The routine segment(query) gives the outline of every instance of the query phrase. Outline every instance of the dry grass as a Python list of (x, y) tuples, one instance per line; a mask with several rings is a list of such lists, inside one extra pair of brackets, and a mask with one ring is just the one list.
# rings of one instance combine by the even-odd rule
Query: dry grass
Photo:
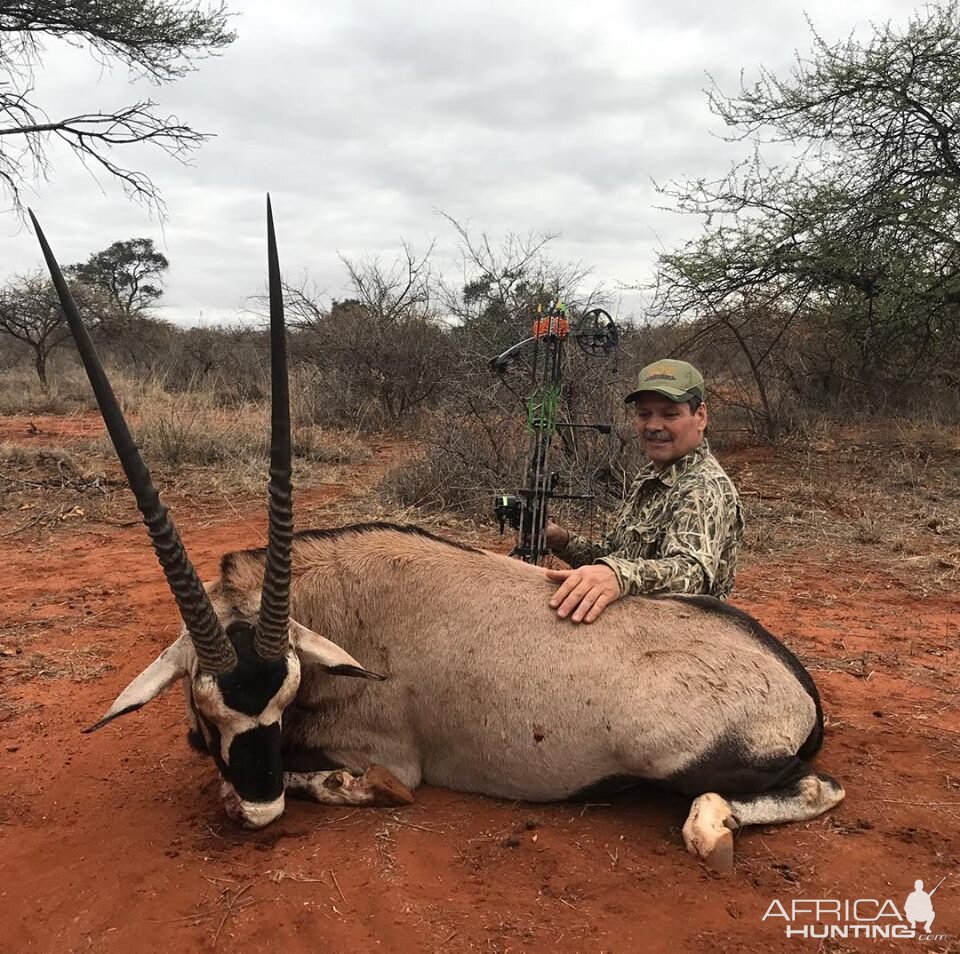
[[(269, 450), (269, 410), (260, 406), (248, 404), (231, 410), (218, 407), (211, 395), (203, 392), (187, 392), (175, 395), (159, 392), (153, 399), (141, 401), (133, 434), (150, 465), (160, 467), (214, 467), (255, 471), (259, 480), (265, 471)], [(370, 458), (370, 451), (357, 437), (345, 432), (328, 430), (318, 427), (299, 427), (293, 431), (293, 454), (300, 461), (328, 464), (354, 464)], [(97, 447), (104, 454), (112, 454), (112, 448), (104, 438)]]
[(87, 682), (116, 667), (105, 660), (106, 651), (93, 647), (52, 650), (40, 653), (23, 654), (17, 657), (19, 664), (14, 666), (15, 679), (25, 682), (35, 679), (68, 679), (74, 682)]
[(57, 374), (51, 375), (48, 389), (44, 392), (35, 373), (27, 369), (9, 369), (0, 376), (0, 415), (29, 414), (62, 414), (92, 408), (93, 398), (87, 380), (78, 373), (62, 376)]
[[(849, 425), (821, 419), (810, 423), (804, 436), (773, 446), (721, 450), (720, 457), (741, 491), (747, 518), (744, 563), (768, 561), (792, 550), (805, 550), (826, 561), (843, 549), (903, 563), (922, 589), (944, 589), (960, 582), (960, 427), (897, 420)], [(136, 436), (159, 487), (193, 498), (261, 499), (267, 476), (268, 409), (262, 406), (218, 407), (211, 395), (194, 392), (170, 395), (148, 382), (121, 382)], [(381, 519), (417, 523), (466, 541), (495, 546), (496, 534), (491, 512), (498, 472), (509, 472), (518, 482), (524, 461), (517, 457), (488, 460), (489, 435), (464, 433), (451, 454), (449, 443), (393, 471), (374, 494), (364, 482), (336, 501), (298, 510), (298, 525), (331, 525), (358, 520)], [(104, 438), (72, 442), (69, 449), (0, 445), (0, 534), (9, 535), (30, 527), (40, 529), (66, 527), (82, 519), (132, 519), (125, 487), (111, 447)], [(369, 462), (372, 451), (356, 434), (303, 424), (294, 427), (296, 487), (342, 482), (345, 468)]]
[[(188, 497), (261, 497), (267, 480), (269, 453), (269, 405), (245, 402), (225, 407), (211, 390), (166, 391), (158, 377), (136, 378), (111, 370), (111, 383), (156, 483), (165, 497), (170, 495), (169, 487)], [(40, 420), (40, 429), (21, 442), (0, 447), (0, 534), (11, 535), (24, 530), (50, 530), (80, 519), (115, 519), (126, 523), (132, 519), (125, 483), (108, 436), (84, 439), (82, 429), (63, 431), (70, 448), (48, 446), (42, 432), (47, 426)], [(340, 480), (340, 469), (367, 462), (373, 455), (367, 445), (353, 432), (310, 424), (313, 409), (294, 382), (292, 394), (294, 477), (298, 489)], [(50, 391), (44, 394), (34, 374), (20, 370), (9, 370), (0, 375), (0, 415), (20, 414), (37, 415), (96, 410), (89, 384), (80, 369), (71, 367), (52, 374)]]
[[(95, 411), (97, 406), (88, 378), (80, 365), (71, 365), (50, 370), (47, 390), (42, 388), (35, 373), (26, 368), (13, 368), (0, 373), (0, 415), (12, 415), (67, 414), (79, 411)], [(114, 369), (106, 369), (113, 390), (125, 414), (136, 415), (143, 409), (176, 402), (179, 396), (166, 391), (159, 376), (155, 375), (140, 377)]]
[(74, 451), (56, 447), (41, 448), (2, 444), (0, 448), (0, 513), (11, 526), (0, 530), (0, 535), (7, 536), (29, 527), (48, 528), (72, 525), (79, 520), (105, 517), (112, 494), (124, 485), (117, 475), (108, 473), (103, 461)]
[(887, 422), (874, 426), (834, 427), (816, 438), (790, 440), (771, 451), (763, 448), (742, 450), (725, 464), (741, 490), (747, 518), (746, 559), (759, 560), (794, 549), (816, 551), (825, 559), (841, 548), (907, 563), (921, 583), (943, 589), (960, 580), (960, 428), (943, 426), (926, 428), (912, 423)]
[[(173, 492), (194, 498), (261, 498), (268, 478), (269, 414), (263, 407), (247, 406), (231, 411), (216, 407), (208, 395), (192, 393), (172, 396), (159, 391), (150, 400), (145, 390), (139, 397), (139, 414), (128, 414), (134, 436), (164, 497)], [(69, 526), (79, 520), (134, 521), (129, 494), (109, 438), (104, 434), (93, 439), (77, 438), (67, 448), (15, 443), (0, 446), (0, 535), (12, 535), (24, 530), (50, 530)], [(298, 428), (294, 434), (294, 480), (299, 489), (339, 479), (339, 469), (368, 461), (373, 453), (355, 434), (312, 426)]]
[(449, 421), (440, 416), (425, 436), (422, 453), (408, 459), (387, 474), (378, 489), (386, 498), (402, 508), (419, 508), (426, 511), (446, 511), (464, 516), (481, 517), (491, 513), (494, 494), (509, 486), (512, 479), (519, 480), (526, 462), (526, 435), (512, 420), (516, 433), (511, 434), (501, 420), (495, 428), (486, 427), (483, 422), (454, 418)]

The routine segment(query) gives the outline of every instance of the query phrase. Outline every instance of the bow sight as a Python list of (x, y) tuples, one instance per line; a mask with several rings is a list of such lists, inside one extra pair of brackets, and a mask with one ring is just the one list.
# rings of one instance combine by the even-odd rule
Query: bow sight
[(545, 308), (538, 306), (530, 337), (514, 345), (489, 361), (489, 367), (502, 378), (513, 364), (529, 354), (529, 366), (531, 391), (526, 401), (526, 429), (530, 435), (530, 455), (525, 477), (525, 486), (512, 495), (498, 495), (495, 501), (495, 515), (502, 535), (508, 523), (517, 533), (517, 542), (510, 554), (532, 564), (540, 564), (548, 552), (545, 539), (550, 500), (593, 500), (593, 494), (558, 494), (559, 473), (549, 470), (548, 461), (551, 439), (558, 429), (590, 429), (602, 434), (610, 434), (610, 424), (564, 422), (558, 420), (563, 380), (565, 343), (571, 337), (588, 357), (605, 357), (616, 351), (619, 331), (610, 314), (603, 309), (595, 308), (582, 314), (571, 333), (566, 304), (558, 300)]

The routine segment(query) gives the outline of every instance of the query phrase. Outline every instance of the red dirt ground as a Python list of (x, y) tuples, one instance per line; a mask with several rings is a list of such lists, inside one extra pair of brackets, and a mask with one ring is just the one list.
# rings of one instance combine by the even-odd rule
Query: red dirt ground
[[(0, 535), (4, 571), (0, 588), (0, 952), (237, 952), (396, 951), (707, 952), (960, 950), (960, 751), (958, 601), (952, 596), (910, 596), (910, 570), (851, 554), (828, 566), (812, 552), (743, 568), (737, 601), (809, 660), (829, 718), (826, 744), (817, 764), (844, 782), (848, 798), (831, 813), (810, 823), (748, 829), (738, 837), (736, 869), (727, 877), (710, 873), (684, 852), (680, 832), (688, 803), (660, 792), (626, 793), (598, 804), (524, 805), (425, 787), (407, 809), (333, 809), (294, 800), (280, 820), (257, 834), (237, 830), (222, 813), (213, 765), (188, 749), (179, 689), (89, 737), (80, 733), (177, 633), (177, 615), (142, 529), (82, 524), (53, 533)], [(786, 940), (783, 919), (761, 920), (773, 900), (891, 898), (900, 910), (917, 877), (930, 887), (946, 875), (935, 900), (937, 940)], [(197, 528), (175, 498), (169, 501), (201, 577), (214, 576), (222, 551), (263, 543), (263, 512), (206, 514)], [(51, 418), (42, 420), (40, 440), (66, 437)], [(345, 492), (333, 486), (310, 494), (314, 501)], [(18, 425), (5, 420), (0, 435), (11, 438)]]
[(103, 432), (102, 420), (97, 410), (66, 416), (38, 415), (13, 415), (0, 418), (0, 443), (6, 442), (31, 446), (44, 446), (98, 436)]

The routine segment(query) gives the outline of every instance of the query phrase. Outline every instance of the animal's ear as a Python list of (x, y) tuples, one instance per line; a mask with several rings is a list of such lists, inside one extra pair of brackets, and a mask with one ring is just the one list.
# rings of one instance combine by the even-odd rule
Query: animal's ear
[(349, 654), (338, 645), (296, 622), (291, 618), (289, 622), (289, 632), (294, 648), (305, 661), (321, 665), (332, 675), (354, 676), (383, 681), (386, 677), (366, 670)]
[(180, 637), (164, 651), (124, 689), (105, 715), (96, 723), (82, 731), (90, 734), (115, 718), (138, 709), (158, 695), (174, 681), (190, 672), (190, 664), (193, 653), (188, 637)]

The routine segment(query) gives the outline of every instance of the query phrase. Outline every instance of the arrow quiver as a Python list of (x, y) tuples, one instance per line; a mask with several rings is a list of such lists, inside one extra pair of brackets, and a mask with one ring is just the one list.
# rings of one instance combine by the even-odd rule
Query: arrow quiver
[(490, 368), (502, 376), (514, 361), (529, 352), (531, 390), (526, 402), (525, 428), (529, 435), (530, 451), (523, 487), (514, 494), (500, 494), (495, 499), (495, 515), (502, 535), (507, 524), (517, 533), (517, 542), (510, 555), (529, 563), (540, 565), (549, 553), (546, 543), (546, 531), (551, 501), (558, 499), (587, 501), (593, 499), (593, 494), (561, 494), (557, 492), (560, 473), (550, 470), (549, 455), (552, 440), (559, 428), (588, 428), (604, 434), (611, 433), (609, 424), (576, 424), (559, 420), (566, 344), (572, 338), (584, 354), (594, 357), (607, 356), (615, 351), (618, 337), (617, 328), (611, 316), (602, 309), (594, 309), (583, 314), (572, 332), (564, 302), (556, 301), (545, 308), (538, 306), (530, 336), (489, 361)]

